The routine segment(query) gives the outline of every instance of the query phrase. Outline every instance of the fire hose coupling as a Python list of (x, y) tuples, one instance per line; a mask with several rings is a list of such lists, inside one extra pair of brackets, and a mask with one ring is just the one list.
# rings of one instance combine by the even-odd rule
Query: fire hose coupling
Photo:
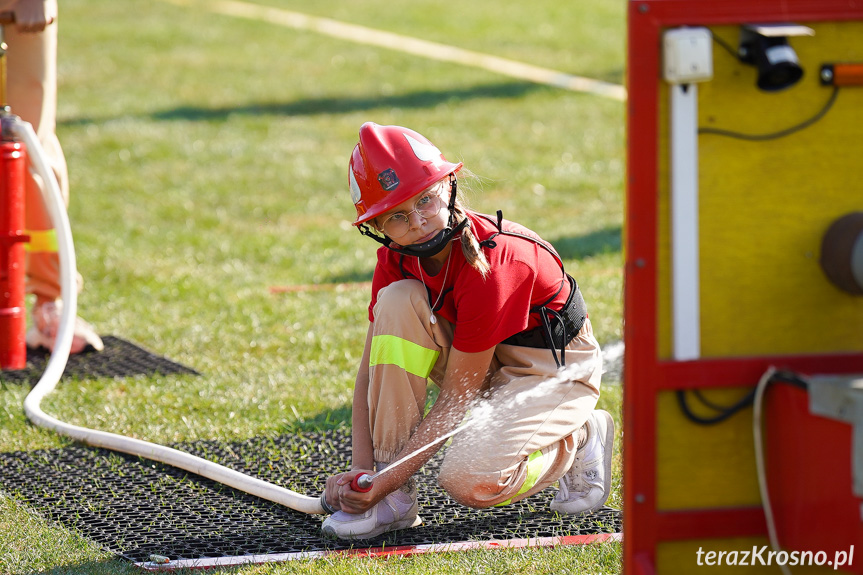
[(352, 480), (351, 485), (351, 489), (357, 492), (361, 492), (365, 493), (371, 490), (373, 486), (373, 476), (364, 473), (359, 475), (358, 475)]
[[(351, 489), (357, 492), (367, 492), (371, 490), (373, 486), (373, 476), (365, 473), (363, 473), (353, 478), (350, 485)], [(322, 493), (320, 499), (320, 503), (325, 513), (332, 514), (338, 510), (334, 508), (327, 502), (326, 493)]]
[(321, 494), (320, 501), (321, 506), (324, 512), (328, 514), (333, 514), (338, 510), (329, 505), (326, 498), (326, 494), (325, 492)]

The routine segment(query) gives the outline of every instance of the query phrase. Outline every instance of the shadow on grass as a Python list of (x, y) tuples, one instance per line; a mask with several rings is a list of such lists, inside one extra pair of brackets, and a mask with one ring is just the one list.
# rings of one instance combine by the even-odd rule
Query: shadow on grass
[[(299, 421), (295, 420), (287, 422), (279, 432), (286, 433), (317, 432), (343, 428), (350, 428), (352, 420), (352, 405), (348, 403), (334, 409), (323, 411), (311, 417), (306, 417)], [(436, 400), (440, 391), (437, 385), (430, 383), (427, 387), (427, 393), (425, 405), (426, 414)]]
[(323, 411), (313, 416), (287, 422), (280, 430), (280, 433), (320, 432), (345, 427), (350, 427), (352, 418), (352, 405), (349, 403), (337, 408)]
[[(585, 235), (569, 237), (562, 237), (550, 240), (563, 260), (577, 260), (603, 254), (620, 252), (622, 248), (622, 229), (619, 225), (593, 231)], [(352, 270), (339, 274), (335, 274), (320, 284), (330, 286), (335, 286), (343, 284), (364, 284), (373, 280), (373, 269), (366, 270)]]
[(373, 278), (373, 269), (366, 270), (351, 270), (350, 272), (334, 275), (326, 282), (328, 283), (336, 284), (349, 283), (358, 283), (371, 282)]
[[(302, 99), (289, 102), (262, 102), (212, 108), (201, 106), (182, 106), (149, 114), (151, 119), (161, 121), (223, 121), (235, 115), (247, 115), (306, 116), (322, 114), (339, 114), (378, 109), (405, 108), (416, 109), (431, 108), (446, 102), (458, 103), (476, 99), (519, 99), (534, 91), (554, 89), (530, 82), (506, 82), (445, 90), (422, 90), (409, 93), (385, 96), (373, 95), (355, 97), (345, 96)], [(57, 123), (67, 126), (106, 122), (109, 118), (81, 118), (62, 119)]]
[(562, 259), (581, 259), (597, 255), (608, 253), (620, 252), (622, 248), (621, 226), (615, 226), (594, 231), (585, 235), (572, 237), (563, 237), (550, 240)]

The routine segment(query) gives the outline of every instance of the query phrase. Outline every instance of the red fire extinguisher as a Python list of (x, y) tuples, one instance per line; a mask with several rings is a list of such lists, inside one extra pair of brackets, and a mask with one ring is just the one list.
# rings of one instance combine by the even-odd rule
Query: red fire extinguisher
[(0, 120), (0, 369), (23, 369), (26, 364), (26, 345), (25, 341), (26, 325), (25, 300), (25, 244), (31, 238), (24, 234), (24, 210), (26, 155), (25, 145), (13, 134), (12, 127), (17, 118), (11, 114), (5, 103), (6, 64), (5, 59), (6, 46), (2, 38), (2, 25), (0, 25)]
[(25, 251), (24, 244), (30, 240), (24, 233), (24, 189), (26, 162), (26, 152), (23, 144), (13, 138), (7, 125), (14, 120), (6, 109), (0, 113), (0, 123), (2, 127), (2, 138), (0, 142), (0, 369), (23, 369), (26, 364), (26, 349), (25, 338), (26, 324), (25, 301)]

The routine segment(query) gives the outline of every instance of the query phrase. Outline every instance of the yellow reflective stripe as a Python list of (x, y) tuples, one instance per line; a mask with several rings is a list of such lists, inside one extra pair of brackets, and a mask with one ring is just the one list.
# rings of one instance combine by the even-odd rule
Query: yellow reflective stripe
[(372, 366), (384, 364), (396, 365), (412, 374), (422, 377), (428, 377), (439, 355), (439, 351), (425, 348), (413, 342), (391, 335), (378, 335), (373, 337), (372, 341), (369, 365)]
[(43, 252), (54, 253), (58, 252), (58, 244), (56, 230), (50, 229), (48, 230), (25, 230), (25, 234), (30, 236), (30, 241), (25, 246), (25, 250), (29, 252)]
[(528, 457), (528, 464), (527, 475), (524, 482), (517, 494), (508, 500), (495, 505), (497, 507), (507, 505), (511, 503), (513, 498), (525, 493), (534, 487), (539, 479), (543, 466), (543, 454), (541, 450), (537, 450)]

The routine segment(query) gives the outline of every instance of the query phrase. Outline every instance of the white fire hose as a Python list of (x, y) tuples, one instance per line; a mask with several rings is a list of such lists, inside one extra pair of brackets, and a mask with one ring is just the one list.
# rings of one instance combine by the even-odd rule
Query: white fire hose
[(33, 166), (46, 185), (42, 191), (44, 200), (57, 233), (60, 263), (62, 310), (57, 336), (49, 361), (41, 378), (25, 399), (24, 408), (26, 415), (35, 425), (47, 428), (88, 445), (130, 454), (176, 467), (229, 486), (236, 489), (308, 514), (324, 514), (320, 498), (306, 496), (179, 450), (120, 435), (72, 425), (45, 414), (40, 407), (41, 401), (54, 390), (64, 371), (70, 351), (77, 312), (76, 260), (68, 216), (55, 174), (45, 159), (45, 153), (31, 124), (18, 119), (14, 124), (13, 132), (24, 141)]

